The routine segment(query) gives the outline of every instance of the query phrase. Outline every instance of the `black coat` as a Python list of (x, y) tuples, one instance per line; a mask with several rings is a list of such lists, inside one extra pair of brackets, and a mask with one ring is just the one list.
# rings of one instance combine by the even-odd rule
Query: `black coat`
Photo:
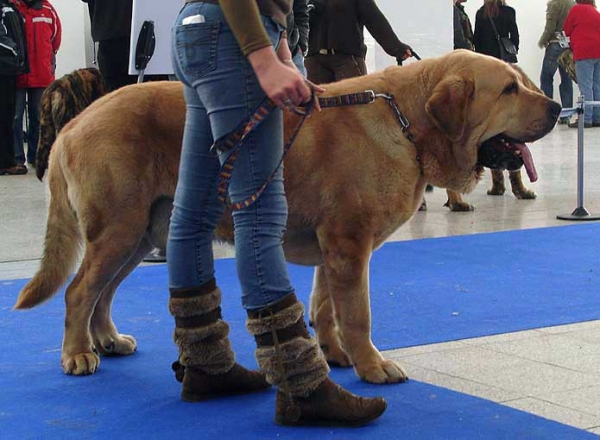
[[(488, 17), (484, 15), (484, 8), (482, 7), (477, 11), (476, 15), (474, 35), (474, 44), (476, 52), (489, 55), (500, 58), (500, 50), (498, 42), (491, 23)], [(519, 34), (516, 22), (516, 14), (514, 8), (507, 6), (500, 6), (500, 15), (493, 18), (497, 30), (500, 37), (508, 37), (513, 43), (518, 50), (519, 47)]]
[(27, 56), (28, 53), (26, 43), (25, 23), (23, 17), (15, 5), (7, 1), (0, 0), (0, 5), (1, 9), (0, 16), (0, 75), (8, 75), (13, 76), (30, 72)]
[(308, 4), (307, 0), (293, 0), (293, 8), (291, 13), (287, 17), (287, 23), (288, 43), (293, 57), (299, 49), (302, 53), (306, 53), (308, 49), (309, 27), (309, 19)]
[(81, 0), (88, 4), (91, 23), (91, 32), (93, 41), (98, 42), (112, 39), (125, 38), (129, 39), (131, 31), (132, 10), (133, 0)]

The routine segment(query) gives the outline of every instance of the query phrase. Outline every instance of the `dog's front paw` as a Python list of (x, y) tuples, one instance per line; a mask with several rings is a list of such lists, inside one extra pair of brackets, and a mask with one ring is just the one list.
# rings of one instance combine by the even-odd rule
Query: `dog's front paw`
[(533, 191), (526, 188), (519, 188), (521, 189), (513, 190), (513, 193), (517, 199), (530, 200), (537, 198), (537, 194)]
[(393, 360), (384, 359), (375, 365), (371, 365), (365, 368), (361, 368), (360, 365), (355, 366), (356, 372), (361, 379), (371, 383), (381, 384), (400, 383), (408, 381), (408, 374), (402, 366)]
[(99, 341), (96, 341), (96, 347), (99, 353), (104, 356), (120, 356), (129, 355), (135, 352), (137, 348), (137, 344), (135, 338), (130, 335), (120, 334), (115, 337), (109, 337)]
[(100, 359), (98, 355), (91, 352), (81, 353), (73, 355), (62, 355), (61, 362), (64, 373), (70, 375), (89, 375), (95, 373), (98, 368), (100, 363)]

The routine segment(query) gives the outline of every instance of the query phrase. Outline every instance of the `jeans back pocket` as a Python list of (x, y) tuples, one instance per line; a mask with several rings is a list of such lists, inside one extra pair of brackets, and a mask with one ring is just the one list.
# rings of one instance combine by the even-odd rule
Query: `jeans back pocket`
[(219, 36), (220, 26), (220, 21), (211, 21), (209, 22), (180, 25), (175, 28), (175, 50), (178, 64), (190, 83), (195, 81), (216, 68), (217, 45)]

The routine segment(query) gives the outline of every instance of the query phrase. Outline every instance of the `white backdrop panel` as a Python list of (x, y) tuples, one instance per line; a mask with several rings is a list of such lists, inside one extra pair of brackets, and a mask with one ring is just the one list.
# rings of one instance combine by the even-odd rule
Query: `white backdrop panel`
[(179, 11), (183, 5), (183, 1), (173, 0), (166, 1), (162, 0), (133, 0), (132, 25), (132, 34), (130, 50), (129, 74), (136, 75), (139, 73), (135, 68), (135, 53), (139, 32), (144, 21), (148, 20), (154, 22), (156, 41), (155, 51), (145, 70), (145, 74), (173, 74), (170, 57), (170, 35), (171, 29)]
[[(430, 58), (444, 54), (453, 49), (453, 33), (452, 0), (421, 0), (417, 1), (411, 0), (378, 0), (377, 4), (387, 18), (399, 39), (410, 46), (423, 58)], [(371, 72), (396, 64), (396, 60), (385, 53), (381, 47), (374, 42), (370, 36), (366, 40), (369, 49), (367, 55), (367, 66)], [(414, 62), (414, 58), (407, 62)]]
[[(412, 46), (419, 55), (428, 58), (442, 54), (452, 50), (452, 2), (446, 1), (440, 6), (440, 0), (421, 0), (417, 3), (413, 0), (379, 0), (377, 4), (389, 20), (394, 30), (401, 40)], [(154, 20), (156, 37), (156, 47), (155, 52), (146, 69), (145, 74), (168, 74), (172, 73), (170, 57), (170, 30), (181, 7), (181, 2), (177, 1), (164, 2), (164, 0), (133, 0), (133, 7), (131, 49), (129, 73), (136, 75), (134, 54), (140, 28), (145, 20)], [(368, 47), (367, 62), (370, 72), (395, 64), (395, 59), (389, 56), (367, 34), (366, 41)]]

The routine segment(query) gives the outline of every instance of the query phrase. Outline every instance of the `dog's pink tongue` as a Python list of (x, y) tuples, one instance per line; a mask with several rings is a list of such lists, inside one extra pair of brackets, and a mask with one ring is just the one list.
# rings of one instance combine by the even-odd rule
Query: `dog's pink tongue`
[(531, 182), (536, 182), (538, 178), (537, 172), (534, 165), (533, 158), (529, 149), (524, 143), (519, 143), (514, 145), (520, 152), (523, 160), (526, 171)]

